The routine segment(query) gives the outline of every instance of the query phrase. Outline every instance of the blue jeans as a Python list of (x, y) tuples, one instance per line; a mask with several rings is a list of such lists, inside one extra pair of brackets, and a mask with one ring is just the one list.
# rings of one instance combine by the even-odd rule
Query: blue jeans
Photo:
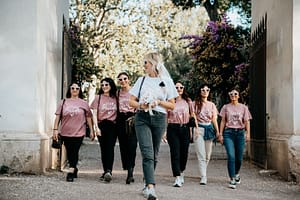
[(227, 153), (227, 166), (230, 179), (231, 178), (233, 178), (238, 174), (242, 164), (243, 158), (243, 154), (245, 143), (245, 132), (244, 130), (236, 129), (226, 128), (223, 134), (224, 141), (224, 145)]
[(166, 129), (167, 122), (167, 118), (166, 114), (160, 112), (154, 111), (152, 116), (147, 112), (141, 111), (137, 111), (135, 118), (135, 126), (136, 134), (138, 141), (142, 157), (142, 161), (143, 173), (146, 185), (151, 184), (155, 184), (154, 173), (156, 166), (157, 162), (157, 158), (161, 142), (162, 137)]

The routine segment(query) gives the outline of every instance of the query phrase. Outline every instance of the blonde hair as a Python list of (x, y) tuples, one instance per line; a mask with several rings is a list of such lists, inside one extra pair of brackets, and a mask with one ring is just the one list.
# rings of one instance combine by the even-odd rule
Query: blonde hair
[(161, 54), (157, 52), (149, 52), (151, 53), (147, 53), (144, 57), (144, 59), (152, 63), (152, 70), (156, 72), (159, 77), (163, 76), (170, 77), (170, 76), (166, 68), (165, 68)]

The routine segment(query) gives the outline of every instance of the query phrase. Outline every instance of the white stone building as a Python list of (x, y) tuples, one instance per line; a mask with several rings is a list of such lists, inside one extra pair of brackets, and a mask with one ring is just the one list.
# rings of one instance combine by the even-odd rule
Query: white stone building
[[(290, 180), (292, 179), (300, 182), (300, 90), (300, 58), (299, 54), (300, 50), (300, 0), (252, 0), (252, 32), (253, 34), (261, 19), (266, 16), (266, 80), (266, 111), (266, 159), (264, 164), (267, 169), (276, 169), (285, 178)], [(253, 159), (256, 155), (249, 155)], [(261, 130), (252, 130), (252, 132)]]
[(63, 41), (63, 17), (67, 26), (69, 15), (69, 0), (12, 0), (6, 1), (2, 0), (0, 8), (0, 92), (0, 166), (4, 165), (9, 167), (15, 171), (19, 171), (41, 173), (50, 166), (51, 160), (50, 142), (49, 138), (52, 134), (53, 123), (55, 115), (54, 114), (58, 101), (62, 98), (63, 90), (63, 86), (68, 82), (64, 72), (67, 63), (64, 60)]

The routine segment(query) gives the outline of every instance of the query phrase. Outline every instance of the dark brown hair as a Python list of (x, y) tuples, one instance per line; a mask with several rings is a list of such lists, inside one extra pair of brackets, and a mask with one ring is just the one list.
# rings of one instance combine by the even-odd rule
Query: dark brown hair
[[(107, 78), (102, 79), (100, 82), (101, 84), (105, 81), (108, 82), (111, 88), (109, 92), (109, 96), (112, 97), (116, 97), (116, 93), (117, 89), (115, 82), (114, 83), (113, 79), (107, 77)], [(101, 86), (98, 94), (100, 95), (104, 93), (103, 89), (102, 88)]]
[(79, 93), (78, 97), (81, 99), (83, 99), (83, 93), (80, 87), (80, 84), (79, 84), (75, 82), (74, 82), (70, 84), (67, 90), (66, 94), (66, 98), (70, 98), (71, 96), (71, 86), (74, 84), (78, 85), (79, 89)]
[[(195, 105), (196, 109), (195, 111), (196, 113), (200, 113), (202, 108), (203, 103), (201, 93), (201, 89), (205, 87), (205, 86), (209, 88), (210, 88), (208, 84), (204, 83), (205, 84), (201, 84), (197, 91), (199, 92), (196, 94), (195, 101)], [(209, 92), (208, 100), (210, 99), (209, 96), (210, 98), (210, 94)]]
[(126, 72), (122, 72), (118, 74), (117, 78), (118, 78), (122, 75), (124, 75), (128, 77), (128, 80), (130, 78), (128, 73)]

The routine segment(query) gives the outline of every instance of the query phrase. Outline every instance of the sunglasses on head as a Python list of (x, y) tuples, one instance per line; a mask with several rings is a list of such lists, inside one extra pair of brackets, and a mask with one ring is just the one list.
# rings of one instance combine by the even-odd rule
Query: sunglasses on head
[(210, 90), (208, 87), (207, 89), (201, 88), (201, 92), (209, 92)]
[(101, 87), (105, 87), (104, 86), (106, 87), (110, 85), (107, 83), (104, 84), (101, 84)]
[(121, 78), (117, 79), (120, 81), (125, 81), (129, 78), (125, 77), (123, 79)]
[(79, 90), (81, 88), (77, 87), (71, 87), (72, 90)]
[(185, 87), (181, 86), (177, 86), (174, 88), (179, 89), (183, 89)]
[(237, 92), (229, 92), (229, 95), (232, 96), (238, 96), (240, 94)]

